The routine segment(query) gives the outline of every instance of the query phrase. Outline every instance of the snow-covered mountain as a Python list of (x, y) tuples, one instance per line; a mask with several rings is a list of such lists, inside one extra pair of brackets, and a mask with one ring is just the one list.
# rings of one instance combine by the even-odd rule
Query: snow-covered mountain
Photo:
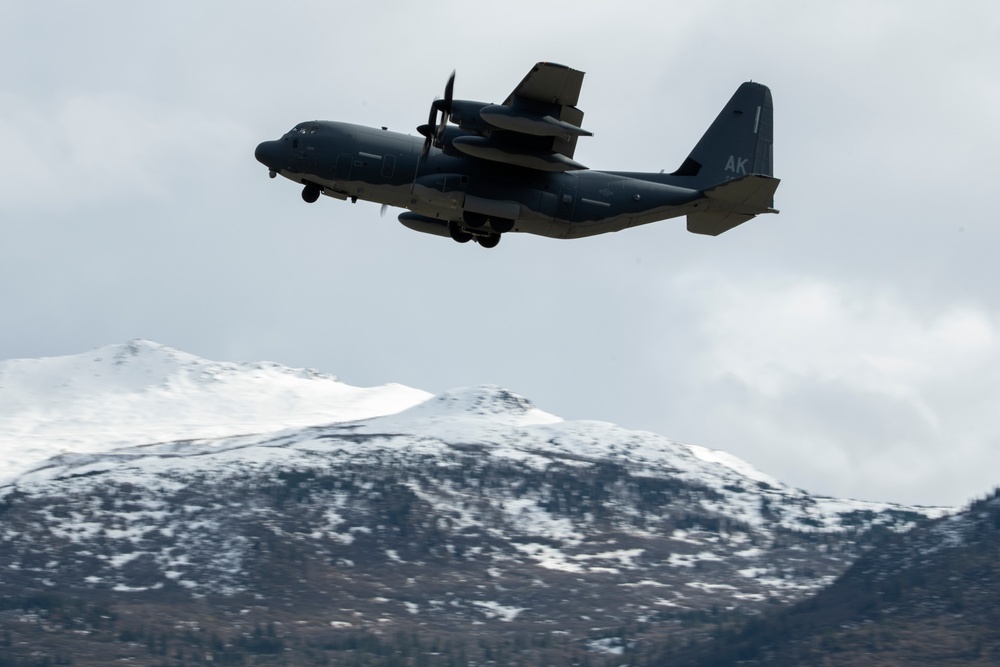
[(135, 340), (128, 343), (103, 347), (85, 353), (59, 357), (0, 361), (0, 485), (59, 453), (97, 453), (121, 447), (170, 440), (219, 437), (271, 431), (292, 427), (355, 420), (394, 413), (426, 400), (432, 394), (396, 384), (367, 388), (354, 387), (311, 369), (290, 368), (269, 362), (235, 363), (209, 361), (148, 340)]
[(275, 610), (293, 607), (300, 639), (313, 642), (312, 630), (348, 632), (414, 625), (446, 634), (465, 624), (503, 624), (527, 633), (558, 631), (597, 650), (625, 650), (594, 630), (640, 626), (648, 637), (667, 637), (711, 622), (709, 610), (741, 614), (800, 599), (843, 573), (879, 532), (901, 531), (948, 510), (815, 497), (784, 484), (731, 455), (602, 422), (562, 420), (496, 385), (463, 388), (435, 396), (395, 385), (371, 389), (350, 388), (329, 376), (267, 364), (218, 364), (142, 340), (71, 357), (5, 362), (0, 366), (0, 444), (11, 477), (0, 495), (0, 595), (55, 590), (83, 598), (111, 595), (122, 606), (164, 595), (173, 600), (218, 595)]

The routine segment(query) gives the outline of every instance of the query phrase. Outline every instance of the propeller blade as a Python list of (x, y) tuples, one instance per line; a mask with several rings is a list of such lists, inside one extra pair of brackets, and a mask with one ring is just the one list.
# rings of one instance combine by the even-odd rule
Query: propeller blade
[(427, 125), (423, 125), (417, 128), (419, 133), (426, 137), (422, 148), (421, 157), (425, 159), (428, 154), (436, 131), (437, 117), (437, 107), (436, 109), (437, 99), (431, 106)]
[(441, 147), (443, 142), (445, 129), (447, 125), (452, 109), (454, 85), (456, 72), (453, 70), (445, 86), (444, 99), (435, 101), (435, 106), (441, 109), (442, 115), (440, 124), (437, 129), (435, 137), (435, 145)]
[(447, 124), (447, 118), (448, 118), (446, 114), (442, 114), (441, 124), (439, 125), (435, 134), (435, 145), (440, 148), (443, 144), (444, 134)]
[[(443, 99), (435, 99), (431, 105), (427, 124), (417, 127), (418, 132), (425, 137), (421, 153), (421, 159), (425, 159), (429, 153), (431, 146), (441, 147), (445, 131), (452, 109), (455, 75), (457, 73), (453, 70), (446, 84)], [(441, 119), (439, 125), (437, 117), (437, 112), (441, 110)]]
[(443, 110), (446, 114), (450, 114), (452, 109), (453, 94), (456, 71), (453, 70), (446, 84), (444, 98)]

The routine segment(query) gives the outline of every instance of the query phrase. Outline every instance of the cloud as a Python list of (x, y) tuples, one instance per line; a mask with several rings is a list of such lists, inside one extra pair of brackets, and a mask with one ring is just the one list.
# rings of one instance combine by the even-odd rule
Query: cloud
[[(810, 4), (705, 2), (677, 8), (644, 0), (623, 8), (573, 3), (515, 3), (502, 11), (428, 13), (422, 5), (392, 1), (377, 9), (311, 1), (294, 8), (253, 0), (248, 8), (112, 2), (98, 8), (19, 3), (0, 22), (0, 52), (21, 65), (0, 71), (0, 227), (10, 241), (0, 250), (3, 357), (52, 355), (145, 336), (211, 358), (267, 359), (334, 372), (357, 385), (397, 381), (435, 391), (482, 382), (502, 383), (564, 417), (604, 419), (731, 451), (783, 479), (815, 491), (897, 500), (957, 503), (996, 484), (997, 305), (1000, 301), (995, 257), (1000, 231), (992, 214), (1000, 89), (994, 74), (1000, 13), (994, 3), (954, 8), (901, 2)], [(741, 80), (760, 80), (774, 90), (779, 216), (764, 217), (715, 239), (688, 235), (681, 219), (572, 243), (515, 235), (490, 254), (401, 228), (393, 210), (380, 220), (377, 204), (324, 201), (308, 207), (284, 178), (269, 181), (252, 148), (303, 120), (329, 118), (413, 133), (454, 68), (458, 98), (501, 101), (538, 59), (559, 62), (588, 72), (580, 103), (594, 138), (580, 142), (577, 158), (593, 168), (656, 171), (677, 167)], [(505, 37), (501, 46), (485, 48), (480, 24)]]
[(137, 95), (120, 93), (78, 93), (44, 106), (10, 94), (0, 98), (0, 142), (5, 148), (4, 160), (0, 164), (0, 211), (66, 211), (113, 201), (137, 199), (167, 200), (187, 169), (195, 166), (200, 173), (219, 163), (219, 156), (230, 145), (240, 145), (246, 155), (252, 134), (231, 122), (217, 120), (194, 108), (159, 106)]
[[(692, 309), (699, 336), (686, 372), (699, 379), (697, 392), (686, 400), (687, 407), (705, 416), (715, 446), (742, 454), (778, 477), (820, 492), (872, 495), (870, 489), (878, 487), (883, 499), (922, 499), (926, 502), (963, 502), (974, 478), (984, 492), (991, 487), (1000, 458), (991, 445), (1000, 440), (1000, 422), (995, 409), (1000, 396), (1000, 346), (1000, 322), (995, 315), (975, 304), (952, 304), (933, 310), (908, 305), (889, 288), (877, 289), (869, 285), (770, 275), (735, 283), (713, 274), (691, 272), (674, 279), (669, 289)], [(958, 479), (966, 475), (960, 490), (942, 478)]]

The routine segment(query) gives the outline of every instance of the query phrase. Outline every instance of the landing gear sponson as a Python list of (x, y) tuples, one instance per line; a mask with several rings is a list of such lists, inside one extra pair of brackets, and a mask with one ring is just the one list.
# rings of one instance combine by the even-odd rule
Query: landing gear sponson
[[(467, 227), (455, 221), (448, 222), (410, 212), (404, 212), (398, 216), (399, 221), (405, 226), (413, 230), (450, 238), (459, 243), (466, 243), (474, 241), (484, 248), (494, 248), (499, 244), (502, 234), (493, 229), (484, 226), (476, 227)], [(512, 223), (508, 230), (514, 228)]]

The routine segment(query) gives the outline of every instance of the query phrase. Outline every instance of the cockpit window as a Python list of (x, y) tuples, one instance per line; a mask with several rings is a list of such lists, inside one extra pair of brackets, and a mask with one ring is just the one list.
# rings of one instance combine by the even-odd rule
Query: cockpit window
[(303, 123), (296, 126), (291, 131), (292, 134), (315, 134), (318, 128), (317, 124), (313, 123)]

